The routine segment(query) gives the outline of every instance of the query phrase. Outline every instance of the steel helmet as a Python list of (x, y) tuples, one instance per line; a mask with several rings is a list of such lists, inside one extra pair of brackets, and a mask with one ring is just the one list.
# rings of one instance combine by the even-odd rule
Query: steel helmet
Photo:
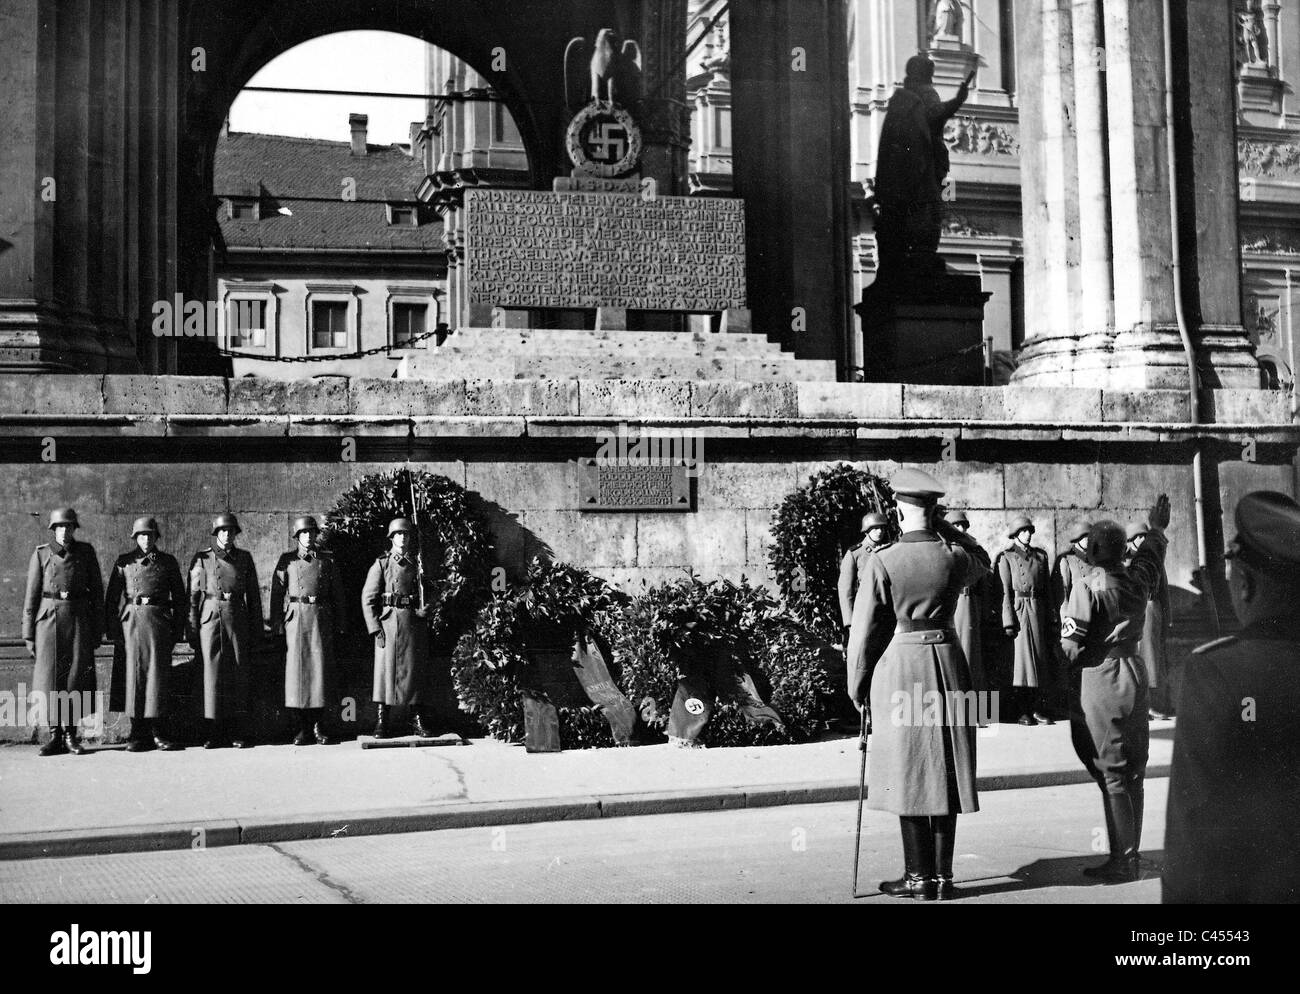
[(309, 515), (297, 517), (293, 524), (292, 534), (296, 538), (302, 531), (320, 531), (319, 527), (315, 518)]
[(75, 510), (71, 508), (62, 508), (53, 511), (50, 516), (49, 530), (53, 530), (56, 526), (67, 525), (76, 528), (79, 524)]
[(403, 518), (397, 518), (392, 521), (388, 528), (388, 537), (400, 532), (409, 533), (415, 530), (413, 525), (409, 519)]
[(1022, 531), (1028, 529), (1031, 533), (1035, 531), (1032, 521), (1026, 516), (1019, 516), (1012, 521), (1007, 533), (1007, 538), (1014, 538)]
[(144, 533), (151, 533), (157, 538), (161, 537), (160, 529), (155, 518), (147, 516), (143, 516), (136, 519), (133, 525), (132, 536), (134, 537), (139, 534)]
[(214, 518), (212, 525), (212, 534), (215, 535), (219, 530), (226, 529), (232, 530), (235, 534), (239, 534), (242, 530), (239, 525), (237, 518), (233, 513), (226, 512), (218, 515)]
[(867, 513), (862, 519), (861, 524), (861, 532), (865, 533), (874, 528), (888, 528), (890, 525), (889, 519), (883, 514), (878, 512)]

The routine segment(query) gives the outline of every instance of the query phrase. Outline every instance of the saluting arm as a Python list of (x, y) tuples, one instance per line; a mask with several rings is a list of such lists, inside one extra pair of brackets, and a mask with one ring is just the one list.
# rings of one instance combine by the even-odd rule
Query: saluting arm
[(1142, 586), (1144, 598), (1149, 600), (1157, 594), (1164, 571), (1164, 562), (1168, 541), (1164, 531), (1170, 520), (1170, 502), (1166, 495), (1160, 494), (1148, 517), (1148, 535), (1128, 566), (1128, 576)]

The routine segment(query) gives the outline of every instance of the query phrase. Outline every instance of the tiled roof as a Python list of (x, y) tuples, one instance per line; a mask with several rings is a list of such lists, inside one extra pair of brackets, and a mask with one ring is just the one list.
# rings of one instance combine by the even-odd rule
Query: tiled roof
[[(250, 133), (231, 133), (219, 139), (215, 155), (214, 192), (217, 196), (259, 197), (262, 220), (231, 220), (222, 206), (218, 215), (223, 236), (229, 248), (248, 247), (299, 249), (412, 250), (443, 252), (442, 224), (434, 217), (417, 227), (389, 226), (385, 202), (416, 204), (415, 190), (425, 177), (421, 162), (398, 147), (369, 145), (367, 156), (352, 156), (350, 143)], [(343, 201), (344, 179), (355, 179), (357, 201)], [(293, 212), (289, 217), (278, 212), (281, 206)]]

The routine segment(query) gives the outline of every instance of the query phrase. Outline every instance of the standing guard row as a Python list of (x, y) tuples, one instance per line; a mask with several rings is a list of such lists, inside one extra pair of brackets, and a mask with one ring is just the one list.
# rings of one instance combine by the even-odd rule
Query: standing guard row
[[(29, 565), (22, 634), (35, 663), (31, 694), (43, 705), (42, 722), (50, 728), (41, 756), (86, 752), (76, 731), (80, 715), (93, 710), (96, 685), (94, 650), (106, 633), (115, 646), (112, 709), (121, 709), (130, 720), (128, 751), (179, 749), (158, 722), (166, 716), (174, 645), (188, 640), (202, 666), (205, 748), (250, 747), (254, 742), (250, 718), (252, 657), (263, 635), (264, 616), (256, 566), (250, 553), (236, 545), (241, 528), (234, 513), (219, 514), (212, 522), (213, 543), (195, 554), (184, 577), (174, 556), (160, 550), (161, 531), (154, 517), (139, 517), (133, 524), (134, 549), (116, 558), (105, 591), (95, 547), (75, 538), (79, 524), (75, 510), (66, 507), (50, 515), (51, 540), (35, 549)], [(324, 709), (339, 697), (335, 636), (348, 633), (342, 575), (330, 554), (318, 547), (319, 527), (314, 517), (302, 516), (293, 523), (295, 548), (280, 556), (272, 578), (269, 624), (286, 641), (285, 706), (299, 719), (294, 745), (330, 744), (323, 719)], [(434, 736), (427, 713), (430, 668), (426, 586), (410, 521), (396, 518), (389, 527), (391, 550), (377, 559), (362, 591), (363, 611), (376, 647), (373, 699), (380, 708), (375, 737), (390, 736), (389, 709), (396, 704), (415, 708), (414, 732), (421, 737)]]

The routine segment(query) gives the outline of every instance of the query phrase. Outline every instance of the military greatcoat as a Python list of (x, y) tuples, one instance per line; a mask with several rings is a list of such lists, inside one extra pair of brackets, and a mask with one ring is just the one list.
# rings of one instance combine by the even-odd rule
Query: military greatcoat
[(211, 546), (197, 553), (189, 569), (190, 625), (197, 637), (203, 660), (205, 715), (208, 719), (222, 720), (248, 708), (251, 677), (252, 651), (262, 632), (263, 618), (259, 584), (252, 555), (244, 549), (232, 548), (223, 551)]
[(864, 539), (847, 550), (841, 560), (837, 589), (843, 626), (851, 624), (854, 599), (864, 573), (866, 560), (870, 555), (889, 544), (876, 545)]
[(285, 552), (277, 563), (272, 579), (270, 613), (272, 628), (277, 631), (283, 630), (286, 640), (285, 707), (301, 709), (325, 708), (336, 695), (336, 675), (334, 641), (334, 630), (346, 628), (345, 594), (339, 569), (329, 554), (318, 550), (300, 550)]
[(118, 557), (110, 574), (106, 599), (106, 630), (113, 641), (122, 643), (125, 654), (124, 691), (114, 690), (114, 696), (123, 692), (123, 709), (128, 718), (157, 718), (164, 706), (174, 647), (183, 637), (187, 610), (184, 584), (177, 559), (157, 549), (147, 554), (138, 548)]
[(855, 603), (848, 649), (848, 693), (856, 701), (870, 700), (874, 723), (869, 765), (868, 807), (907, 816), (967, 813), (979, 810), (975, 785), (975, 736), (979, 718), (967, 664), (953, 626), (953, 614), (960, 590), (990, 572), (988, 556), (974, 539), (952, 530), (946, 539), (931, 530), (906, 532), (896, 543), (868, 558), (866, 572)]
[(1014, 664), (1012, 685), (1016, 687), (1036, 687), (1049, 685), (1052, 675), (1051, 667), (1053, 650), (1049, 617), (1049, 566), (1046, 552), (1034, 546), (1025, 547), (1015, 543), (999, 555), (997, 567), (1002, 590), (1002, 619), (1004, 628), (1018, 628), (1014, 641)]
[(1162, 898), (1165, 903), (1294, 903), (1300, 900), (1300, 850), (1296, 850), (1295, 819), (1300, 803), (1300, 623), (1294, 615), (1252, 623), (1235, 638), (1224, 639), (1196, 650), (1188, 661), (1181, 687), (1168, 799)]
[(96, 687), (94, 651), (102, 636), (104, 593), (100, 566), (93, 545), (75, 540), (66, 546), (53, 541), (36, 547), (29, 564), (23, 619), (23, 638), (35, 643), (35, 664), (31, 692), (48, 695), (60, 692), (93, 692)]
[(963, 588), (959, 595), (954, 612), (954, 626), (971, 674), (972, 688), (978, 692), (988, 691), (988, 682), (984, 667), (981, 640), (982, 615), (987, 594), (987, 580), (982, 578), (974, 583)]
[(416, 613), (419, 606), (419, 581), (415, 556), (390, 552), (379, 557), (370, 569), (362, 593), (362, 606), (368, 630), (372, 636), (382, 630), (386, 645), (376, 647), (372, 700), (389, 705), (418, 705), (430, 703), (430, 681), (429, 630), (426, 620)]

